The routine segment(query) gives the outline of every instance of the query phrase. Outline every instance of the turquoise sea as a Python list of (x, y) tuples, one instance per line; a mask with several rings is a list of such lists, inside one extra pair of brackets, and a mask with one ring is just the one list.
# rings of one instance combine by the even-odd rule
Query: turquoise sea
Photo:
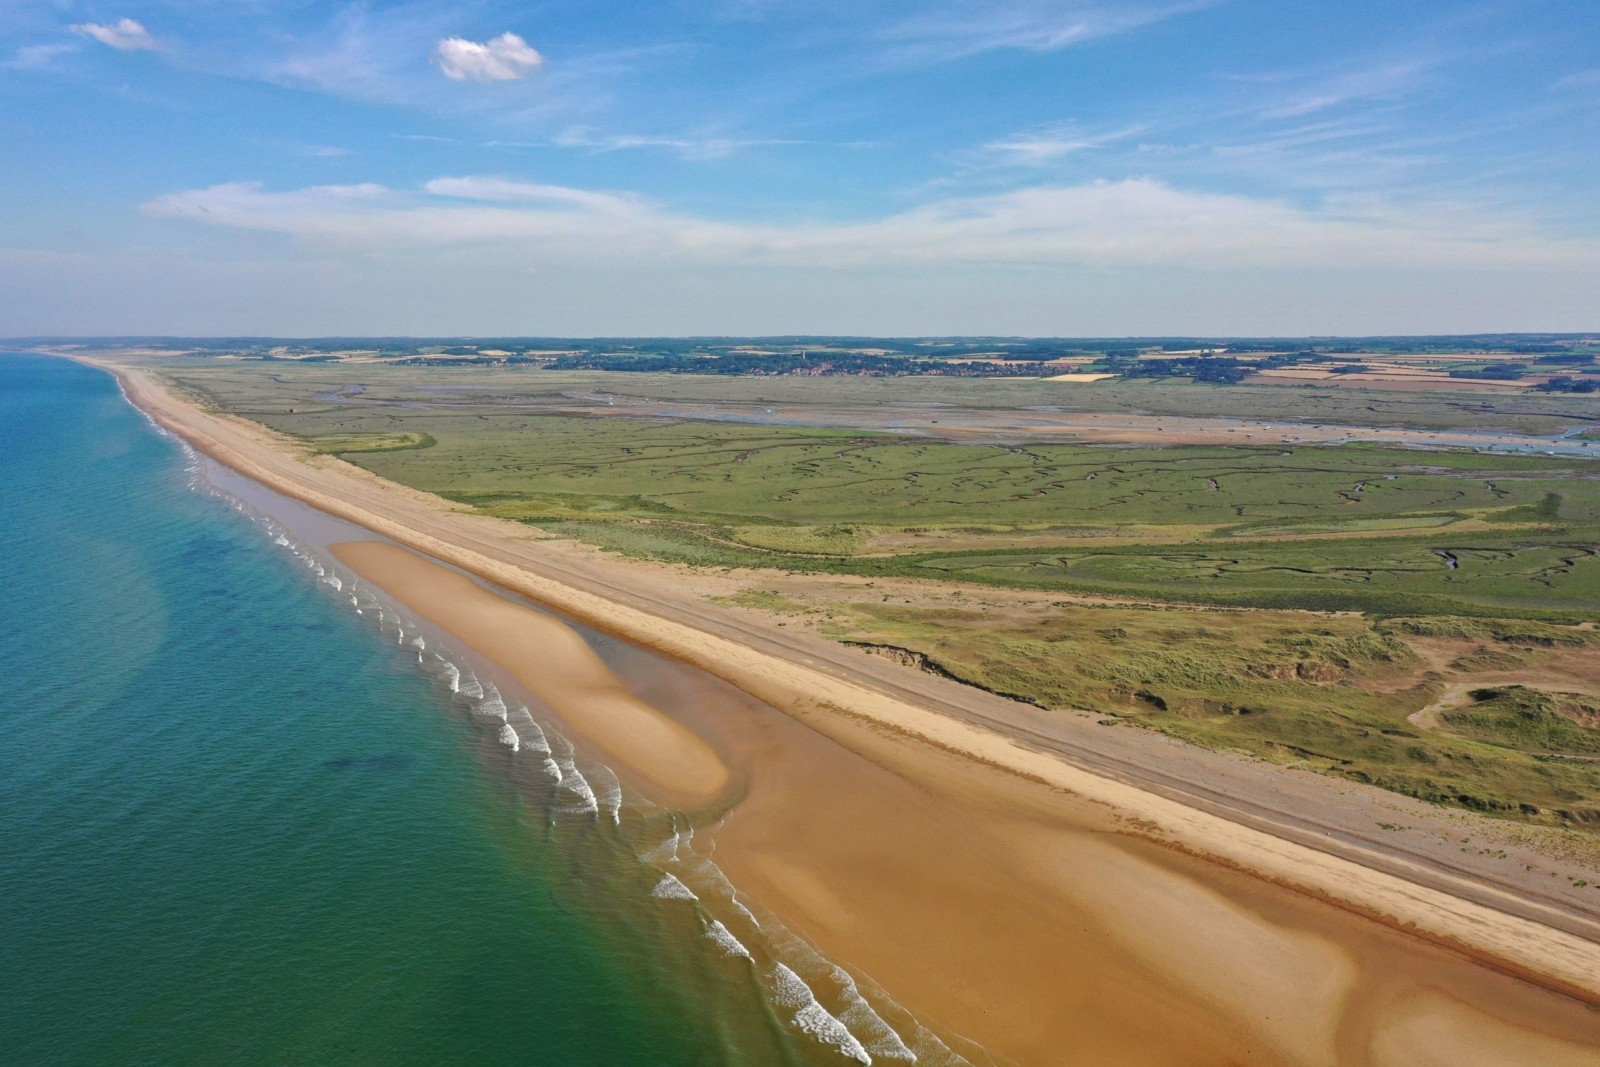
[(226, 500), (197, 490), (191, 457), (126, 403), (110, 375), (56, 358), (0, 355), (0, 656), (9, 676), (0, 694), (0, 1056), (6, 1064), (755, 1064), (843, 1061), (802, 1033), (749, 977), (748, 958), (717, 951), (704, 917), (650, 895), (654, 872), (638, 862), (637, 843), (600, 818), (573, 832), (497, 762), (494, 744), (411, 654), (350, 609)]

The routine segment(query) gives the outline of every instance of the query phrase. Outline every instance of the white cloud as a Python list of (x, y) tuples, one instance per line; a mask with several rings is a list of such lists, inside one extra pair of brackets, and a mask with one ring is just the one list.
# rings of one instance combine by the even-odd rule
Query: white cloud
[(126, 51), (155, 49), (156, 43), (144, 26), (131, 18), (125, 17), (114, 23), (86, 23), (69, 26), (72, 32), (89, 37), (114, 49)]
[(1145, 124), (1110, 133), (1090, 135), (1081, 132), (1070, 126), (1049, 126), (1021, 132), (983, 146), (982, 151), (994, 161), (1006, 164), (1025, 166), (1041, 165), (1083, 151), (1100, 147), (1134, 135), (1147, 128)]
[(488, 202), (538, 202), (573, 205), (611, 214), (636, 210), (644, 203), (638, 198), (555, 185), (532, 183), (497, 177), (467, 176), (435, 179), (425, 183), (424, 190), (434, 196)]
[(559, 147), (591, 149), (598, 153), (640, 149), (666, 149), (690, 160), (715, 160), (728, 158), (743, 150), (751, 148), (802, 144), (799, 140), (778, 138), (744, 138), (648, 135), (598, 135), (585, 128), (571, 127), (557, 135), (553, 142)]
[(445, 76), (452, 79), (484, 82), (517, 80), (543, 65), (543, 57), (516, 34), (508, 32), (485, 42), (474, 42), (456, 36), (439, 40), (434, 61)]
[(439, 178), (416, 192), (373, 185), (325, 186), (275, 194), (246, 182), (165, 195), (145, 205), (151, 215), (282, 234), (356, 250), (446, 247), (511, 249), (528, 256), (630, 266), (692, 263), (835, 268), (950, 264), (1213, 268), (1450, 268), (1600, 265), (1600, 244), (1547, 237), (1522, 221), (1481, 217), (1462, 210), (1397, 210), (1381, 204), (1347, 201), (1312, 211), (1281, 201), (1185, 190), (1151, 179), (1035, 187), (992, 196), (952, 198), (860, 223), (735, 224), (676, 213), (639, 197), (487, 177)]

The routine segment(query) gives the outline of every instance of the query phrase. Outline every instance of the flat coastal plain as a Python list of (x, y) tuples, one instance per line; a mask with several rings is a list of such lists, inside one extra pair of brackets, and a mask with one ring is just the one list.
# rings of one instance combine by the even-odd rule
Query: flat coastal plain
[[(1562, 898), (1423, 854), (1387, 853), (1374, 841), (1325, 832), (1306, 812), (1384, 803), (1352, 786), (1242, 763), (1214, 778), (1227, 757), (1193, 753), (1156, 737), (1110, 743), (1117, 756), (1096, 767), (1096, 747), (1072, 741), (1094, 725), (1051, 726), (1026, 708), (1000, 711), (1000, 698), (834, 648), (708, 603), (674, 573), (531, 539), (524, 527), (385, 481), (242, 419), (214, 414), (178, 398), (142, 369), (117, 368), (133, 402), (212, 457), (248, 476), (407, 547), (345, 545), (345, 563), (512, 671), (532, 646), (564, 641), (548, 624), (484, 603), (506, 645), (466, 635), (475, 622), (438, 559), (595, 627), (699, 667), (785, 715), (779, 723), (731, 712), (719, 722), (682, 721), (667, 701), (618, 692), (594, 672), (575, 681), (616, 697), (612, 715), (586, 717), (583, 699), (571, 699), (562, 714), (579, 736), (617, 758), (628, 786), (688, 806), (705, 803), (728, 780), (742, 783), (717, 832), (717, 862), (739, 887), (845, 967), (870, 976), (935, 1030), (962, 1035), (1001, 1059), (1022, 1063), (1230, 1064), (1593, 1064), (1600, 1061), (1600, 926)], [(1245, 796), (1206, 798), (1219, 780)], [(1436, 815), (1439, 829), (1460, 838), (1462, 825)], [(630, 749), (644, 729), (660, 742)], [(1420, 803), (1405, 818), (1430, 817)]]

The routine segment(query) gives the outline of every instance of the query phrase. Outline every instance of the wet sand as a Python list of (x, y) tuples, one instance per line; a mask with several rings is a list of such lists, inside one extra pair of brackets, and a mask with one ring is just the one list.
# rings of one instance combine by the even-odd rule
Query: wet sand
[[(665, 668), (642, 650), (629, 657), (629, 716), (617, 716), (580, 698), (586, 690), (617, 694), (624, 684), (564, 623), (501, 597), (417, 553), (382, 542), (354, 542), (333, 549), (341, 561), (533, 688), (583, 741), (630, 758), (617, 768), (626, 784), (649, 789), (684, 762), (675, 745), (630, 744), (637, 726), (666, 720), (692, 738), (701, 733), (734, 760), (748, 790), (713, 832), (715, 860), (732, 883), (838, 962), (878, 982), (926, 1024), (1017, 1063), (1090, 1065), (1337, 1064), (1412, 1067), (1482, 1062), (1570, 1067), (1600, 1062), (1600, 1015), (1575, 1001), (1482, 968), (1462, 957), (1280, 888), (1141, 840), (1139, 827), (1108, 806), (837, 715), (785, 716), (724, 684), (680, 670), (676, 688), (651, 682)], [(562, 673), (565, 663), (577, 669), (571, 693)]]
[[(1590, 940), (1262, 832), (1094, 773), (971, 724), (906, 703), (871, 685), (813, 669), (504, 561), (493, 526), (451, 513), (439, 501), (339, 469), (307, 465), (258, 426), (205, 414), (135, 378), (125, 378), (140, 404), (228, 465), (318, 507), (395, 538), (579, 618), (702, 667), (781, 709), (798, 734), (766, 753), (711, 735), (749, 777), (749, 792), (719, 833), (717, 860), (736, 882), (831, 955), (877, 980), (915, 1013), (1025, 1063), (1471, 1063), (1472, 1049), (1503, 1043), (1536, 1051), (1536, 1058), (1495, 1063), (1600, 1063), (1600, 1017), (1587, 1005), (1467, 961), (1472, 956), (1592, 1000), (1600, 998), (1600, 952)], [(1453, 953), (1356, 916), (1354, 910), (1456, 948)]]
[(713, 748), (682, 724), (634, 696), (577, 634), (553, 618), (490, 592), (468, 578), (387, 542), (363, 541), (332, 545), (330, 551), (338, 560), (503, 669), (560, 716), (583, 729), (585, 739), (660, 803), (695, 807), (717, 799), (729, 783), (729, 772)]

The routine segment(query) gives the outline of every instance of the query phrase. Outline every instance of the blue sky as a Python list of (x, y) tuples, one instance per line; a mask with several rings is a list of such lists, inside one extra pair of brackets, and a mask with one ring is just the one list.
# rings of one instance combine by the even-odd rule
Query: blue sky
[(1600, 4), (1590, 0), (929, 0), (781, 0), (321, 3), (304, 0), (8, 0), (0, 23), (0, 333), (575, 334), (722, 333), (1286, 334), (1600, 329)]

